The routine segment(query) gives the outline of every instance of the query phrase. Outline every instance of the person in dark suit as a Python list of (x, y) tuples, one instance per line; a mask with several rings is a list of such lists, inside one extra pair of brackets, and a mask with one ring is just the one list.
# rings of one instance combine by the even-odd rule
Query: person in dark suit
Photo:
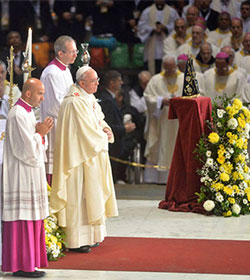
[(58, 37), (62, 35), (66, 35), (70, 36), (77, 41), (77, 44), (83, 42), (85, 38), (86, 32), (85, 27), (86, 17), (89, 16), (90, 11), (93, 9), (94, 5), (93, 1), (79, 1), (71, 0), (67, 1), (55, 0), (54, 5), (54, 11), (58, 18), (57, 30), (56, 32)]
[[(123, 124), (122, 114), (116, 102), (116, 96), (118, 96), (121, 89), (122, 83), (122, 78), (120, 73), (114, 70), (111, 70), (105, 73), (103, 82), (104, 88), (97, 93), (96, 96), (100, 101), (100, 105), (105, 116), (105, 120), (111, 128), (113, 132), (115, 140), (114, 144), (109, 144), (109, 155), (118, 158), (122, 157), (124, 146), (124, 138), (127, 133), (132, 132), (135, 128), (134, 122)], [(124, 168), (124, 165), (114, 161), (111, 161), (113, 176), (115, 182), (126, 181), (126, 176)]]
[(207, 24), (207, 28), (211, 31), (216, 30), (214, 29), (218, 28), (218, 18), (220, 14), (220, 13), (210, 8), (210, 7), (212, 0), (200, 0), (199, 4), (200, 6), (200, 14), (202, 17), (206, 19)]
[[(14, 30), (20, 32), (23, 39), (25, 40), (28, 32), (28, 28), (31, 27), (33, 32), (33, 42), (37, 42), (41, 41), (41, 42), (53, 40), (54, 29), (54, 25), (51, 14), (50, 9), (49, 0), (24, 0), (22, 1), (15, 1), (15, 17), (12, 18), (10, 24), (10, 30)], [(9, 1), (10, 3), (13, 1)]]
[[(14, 71), (13, 80), (14, 84), (17, 84), (20, 90), (22, 90), (23, 82), (23, 75), (22, 66), (24, 59), (23, 53), (25, 50), (25, 45), (22, 40), (21, 35), (19, 32), (15, 31), (10, 31), (7, 35), (7, 45), (0, 54), (0, 58), (7, 66), (8, 64), (7, 58), (10, 57), (10, 46), (13, 46), (13, 50), (14, 58), (13, 62), (14, 66)], [(37, 78), (39, 77), (40, 69), (38, 69), (35, 60), (34, 56), (32, 54), (32, 67), (36, 69), (32, 72), (32, 77), (36, 77)], [(8, 73), (7, 78), (9, 81), (9, 75)]]

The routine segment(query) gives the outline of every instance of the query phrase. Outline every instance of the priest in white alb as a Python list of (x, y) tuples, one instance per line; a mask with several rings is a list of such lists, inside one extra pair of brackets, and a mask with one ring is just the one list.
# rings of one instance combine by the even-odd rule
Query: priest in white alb
[(163, 65), (164, 71), (153, 76), (149, 82), (144, 92), (144, 95), (148, 110), (148, 114), (146, 124), (145, 138), (147, 142), (145, 152), (145, 156), (149, 165), (155, 165), (166, 166), (166, 169), (158, 168), (159, 169), (145, 168), (144, 177), (144, 182), (153, 183), (165, 184), (167, 180), (167, 175), (168, 173), (167, 168), (169, 168), (171, 163), (178, 127), (178, 120), (168, 120), (169, 102), (169, 98), (177, 97), (182, 95), (184, 74), (177, 70), (176, 57), (166, 56), (163, 59)]
[(212, 99), (216, 98), (218, 96), (222, 96), (225, 92), (228, 97), (233, 96), (236, 92), (236, 97), (242, 100), (246, 84), (246, 79), (242, 73), (238, 70), (234, 70), (233, 68), (229, 66), (229, 54), (222, 52), (217, 54), (215, 62), (216, 67), (208, 70), (204, 73), (204, 78), (206, 90), (206, 95)]
[(67, 246), (72, 251), (83, 253), (87, 253), (91, 251), (91, 247), (96, 246), (103, 241), (106, 234), (105, 220), (109, 217), (113, 217), (118, 215), (117, 207), (108, 151), (108, 143), (114, 141), (113, 133), (111, 129), (104, 120), (104, 115), (94, 95), (97, 90), (99, 79), (96, 72), (90, 66), (84, 66), (79, 68), (76, 74), (76, 84), (72, 85), (61, 106), (59, 111), (56, 132), (52, 187), (50, 201), (50, 205), (52, 213), (57, 213), (58, 219), (58, 224), (65, 229)]
[(149, 71), (153, 75), (161, 71), (161, 67), (163, 54), (163, 42), (167, 35), (173, 31), (174, 27), (174, 22), (179, 16), (176, 10), (166, 4), (164, 0), (154, 0), (154, 4), (145, 9), (142, 13), (140, 19), (138, 23), (138, 32), (137, 34), (140, 39), (142, 43), (145, 43), (144, 52), (144, 61), (145, 65)]

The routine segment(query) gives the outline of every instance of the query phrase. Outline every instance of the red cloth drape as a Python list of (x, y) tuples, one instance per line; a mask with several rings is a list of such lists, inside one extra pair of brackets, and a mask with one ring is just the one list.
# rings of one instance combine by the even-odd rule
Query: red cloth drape
[(170, 100), (169, 115), (169, 119), (173, 119), (178, 118), (179, 122), (179, 129), (176, 141), (175, 148), (168, 177), (165, 200), (161, 201), (158, 208), (167, 209), (171, 211), (177, 211), (190, 212), (203, 213), (207, 212), (203, 209), (202, 205), (197, 202), (197, 197), (194, 193), (200, 191), (200, 178), (196, 171), (200, 167), (200, 163), (195, 157), (194, 151), (202, 133), (206, 133), (206, 127), (205, 120), (211, 120), (211, 114), (212, 108), (211, 99), (207, 97), (200, 97), (196, 98), (174, 98)]

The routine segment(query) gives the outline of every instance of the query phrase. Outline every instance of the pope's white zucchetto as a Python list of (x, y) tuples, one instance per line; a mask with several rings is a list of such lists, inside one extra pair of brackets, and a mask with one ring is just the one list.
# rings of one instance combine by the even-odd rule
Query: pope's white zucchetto
[(76, 80), (79, 81), (82, 75), (87, 71), (91, 69), (93, 69), (89, 66), (86, 65), (81, 67), (77, 70), (76, 75)]

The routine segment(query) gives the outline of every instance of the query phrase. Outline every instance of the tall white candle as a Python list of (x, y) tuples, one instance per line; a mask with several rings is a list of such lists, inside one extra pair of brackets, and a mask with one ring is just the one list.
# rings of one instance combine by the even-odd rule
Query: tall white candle
[[(26, 48), (25, 53), (26, 57), (28, 60), (28, 66), (31, 67), (32, 65), (32, 30), (30, 27), (28, 30), (28, 35), (26, 44)], [(27, 72), (28, 68), (24, 73), (23, 78), (24, 82), (28, 79), (29, 75), (29, 72)]]
[(28, 42), (27, 40), (28, 46), (28, 54), (29, 62), (29, 66), (32, 66), (32, 30), (33, 29), (29, 28), (28, 33)]

